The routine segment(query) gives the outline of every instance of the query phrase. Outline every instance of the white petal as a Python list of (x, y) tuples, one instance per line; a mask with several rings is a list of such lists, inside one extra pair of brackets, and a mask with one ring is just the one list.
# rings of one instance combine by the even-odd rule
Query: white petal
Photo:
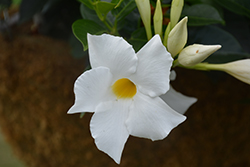
[(196, 102), (198, 100), (195, 98), (186, 96), (176, 91), (171, 87), (170, 87), (169, 91), (165, 94), (160, 97), (172, 108), (176, 111), (180, 113), (180, 114), (184, 114), (190, 106)]
[(173, 60), (170, 54), (163, 45), (159, 36), (160, 35), (156, 35), (137, 53), (138, 59), (138, 64), (136, 73), (131, 76), (131, 80), (136, 84), (138, 89), (143, 93), (148, 95), (152, 97), (155, 97), (166, 93), (166, 92), (169, 88), (169, 81), (170, 69), (172, 65)]
[(131, 106), (128, 119), (126, 123), (128, 130), (131, 135), (139, 137), (148, 138), (154, 141), (155, 140), (159, 140), (164, 138), (169, 134), (171, 130), (184, 121), (186, 118), (185, 116), (178, 113), (168, 106), (162, 99), (158, 97), (152, 98), (138, 92)]
[(171, 70), (170, 77), (171, 82), (172, 81), (176, 79), (176, 72), (173, 70)]
[(123, 38), (110, 35), (106, 34), (100, 35), (102, 36), (92, 35), (88, 34), (88, 42), (90, 61), (92, 68), (103, 66), (109, 68), (115, 79), (115, 80), (120, 78), (122, 75), (122, 77), (126, 77), (132, 73), (136, 71), (137, 62), (137, 58), (134, 50), (131, 45), (126, 42)]
[(111, 74), (109, 69), (105, 67), (98, 67), (85, 72), (80, 76), (77, 79), (74, 86), (75, 100), (75, 104), (70, 108), (68, 112), (69, 114), (73, 113), (90, 112), (94, 112), (98, 104), (102, 102), (104, 100), (108, 100), (106, 95), (109, 95), (109, 92), (112, 80), (112, 74)]
[[(125, 120), (127, 119), (128, 115), (128, 110), (129, 106), (131, 103), (131, 101), (123, 101), (125, 100), (119, 101), (119, 100), (113, 102), (111, 110), (108, 110), (94, 113), (94, 114), (91, 120), (90, 127), (91, 132), (92, 136), (95, 140), (96, 146), (97, 144), (98, 149), (106, 153), (112, 158), (114, 159), (116, 163), (120, 164), (121, 155), (125, 144), (129, 135), (125, 125)], [(100, 106), (98, 108), (101, 110), (106, 110)]]

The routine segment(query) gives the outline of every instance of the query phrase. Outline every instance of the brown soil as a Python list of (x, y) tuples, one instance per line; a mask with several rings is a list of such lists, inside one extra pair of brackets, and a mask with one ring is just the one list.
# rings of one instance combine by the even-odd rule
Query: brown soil
[[(92, 114), (87, 114), (80, 120), (79, 114), (67, 115), (67, 111), (74, 101), (73, 88), (74, 81), (82, 72), (84, 68), (84, 59), (76, 60), (70, 57), (69, 47), (66, 43), (41, 36), (33, 36), (23, 32), (22, 35), (15, 35), (13, 41), (7, 41), (0, 35), (0, 126), (6, 138), (18, 156), (30, 167), (113, 167), (117, 166), (112, 159), (97, 149), (89, 132), (89, 121)], [(177, 79), (173, 84), (176, 89), (184, 94), (196, 97), (200, 100), (190, 108), (186, 114), (188, 118), (185, 122), (171, 132), (167, 138), (161, 141), (153, 142), (145, 139), (130, 137), (125, 147), (120, 166), (144, 167), (221, 167), (250, 166), (250, 135), (249, 131), (250, 123), (250, 86), (240, 82), (228, 75), (216, 73), (217, 80), (213, 80), (205, 72), (177, 69)]]

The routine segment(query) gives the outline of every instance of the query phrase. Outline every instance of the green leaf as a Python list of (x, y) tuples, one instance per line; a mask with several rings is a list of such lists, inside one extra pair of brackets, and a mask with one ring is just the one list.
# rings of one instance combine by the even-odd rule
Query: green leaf
[(96, 6), (96, 12), (101, 14), (101, 16), (103, 16), (105, 18), (108, 12), (112, 10), (116, 5), (115, 3), (111, 3), (103, 1), (98, 1), (93, 4)]
[(250, 54), (243, 52), (242, 48), (238, 41), (229, 33), (222, 29), (215, 26), (211, 26), (199, 27), (193, 28), (195, 27), (193, 27), (189, 29), (189, 36), (188, 45), (194, 44), (194, 43), (198, 44), (211, 45), (219, 44), (222, 45), (222, 48), (213, 54), (207, 59), (206, 58), (206, 62), (213, 63), (224, 63), (244, 58), (250, 58)]
[(141, 28), (140, 28), (133, 32), (130, 39), (128, 41), (131, 45), (132, 43), (132, 45), (136, 52), (140, 50), (147, 42), (148, 41), (147, 38), (146, 32), (144, 27), (143, 27)]
[(82, 18), (87, 20), (91, 20), (104, 27), (105, 27), (103, 23), (104, 22), (101, 22), (97, 15), (95, 11), (89, 8), (84, 4), (82, 3), (80, 6), (80, 12), (82, 16)]
[(104, 19), (105, 21), (106, 16), (110, 10), (111, 11), (116, 6), (119, 1), (113, 1), (116, 3), (112, 3), (104, 1), (94, 1), (94, 2), (90, 0), (78, 0), (90, 9), (95, 10), (99, 19), (103, 21)]
[(76, 37), (72, 34), (70, 37), (69, 41), (68, 41), (70, 45), (71, 53), (71, 54), (73, 57), (79, 59), (77, 58), (81, 58), (87, 55), (87, 51), (83, 51), (83, 47), (82, 45)]
[(235, 13), (240, 15), (244, 15), (248, 17), (249, 19), (250, 17), (250, 1), (248, 0), (213, 0), (216, 2), (227, 9)]
[(120, 6), (113, 10), (112, 9), (112, 14), (116, 16), (116, 19), (118, 22), (122, 20), (136, 8), (136, 4), (134, 0), (124, 0), (120, 5)]
[(94, 8), (93, 4), (91, 0), (80, 0), (78, 1), (82, 3), (90, 9), (94, 10)]
[(201, 0), (185, 0), (185, 3), (193, 4), (197, 4), (201, 3)]
[(84, 52), (85, 51), (88, 49), (87, 38), (87, 33), (94, 34), (100, 34), (107, 31), (104, 28), (93, 21), (91, 20), (81, 19), (76, 21), (72, 24), (72, 28), (73, 32), (76, 37), (82, 44), (84, 48)]
[(117, 25), (117, 29), (119, 30), (120, 35), (124, 36), (122, 37), (130, 38), (132, 33), (138, 29), (139, 25), (141, 22), (139, 13), (137, 11), (133, 10), (132, 12), (128, 14), (125, 18), (119, 21)]
[(206, 25), (219, 23), (224, 24), (224, 20), (221, 17), (218, 11), (213, 7), (209, 5), (205, 4), (197, 4), (195, 5), (189, 6), (185, 5), (183, 11), (182, 10), (182, 15), (187, 15), (189, 20), (188, 21), (188, 25), (191, 26), (201, 26)]

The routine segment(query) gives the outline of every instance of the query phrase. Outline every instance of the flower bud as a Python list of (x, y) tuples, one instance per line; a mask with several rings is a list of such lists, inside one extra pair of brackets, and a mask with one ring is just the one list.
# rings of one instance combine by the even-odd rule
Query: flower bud
[(170, 32), (171, 28), (171, 22), (169, 22), (164, 34), (164, 37), (163, 42), (164, 46), (168, 47), (167, 46), (168, 36)]
[(184, 3), (184, 0), (173, 0), (171, 5), (170, 18), (171, 23), (172, 21), (171, 29), (176, 25), (180, 18), (180, 17)]
[(160, 0), (157, 0), (155, 11), (153, 19), (154, 23), (154, 26), (155, 34), (159, 34), (161, 37), (162, 33), (162, 29), (163, 15), (162, 11), (161, 2)]
[(250, 84), (250, 59), (246, 59), (244, 60), (240, 60), (224, 64), (221, 65), (223, 70), (224, 71), (238, 79), (248, 84)]
[[(185, 17), (177, 24), (175, 26), (170, 32), (168, 36), (167, 47), (168, 51), (171, 53), (172, 57), (174, 57), (182, 50), (185, 45), (187, 41), (187, 23), (188, 19), (189, 18)], [(171, 23), (172, 25), (172, 22)]]
[(193, 44), (183, 49), (180, 53), (178, 59), (178, 61), (181, 65), (186, 66), (193, 66), (201, 62), (207, 58), (209, 56), (216, 51), (221, 48), (221, 45), (207, 45)]
[(141, 18), (146, 30), (148, 40), (152, 38), (151, 25), (151, 14), (150, 1), (148, 0), (135, 0), (136, 4), (140, 14)]

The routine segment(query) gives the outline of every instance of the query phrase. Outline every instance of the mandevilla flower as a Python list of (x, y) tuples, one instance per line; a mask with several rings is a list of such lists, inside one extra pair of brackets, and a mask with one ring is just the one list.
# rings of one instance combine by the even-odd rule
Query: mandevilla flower
[(106, 153), (115, 160), (116, 163), (120, 163), (121, 154), (129, 135), (156, 140), (160, 140), (166, 137), (172, 129), (185, 120), (185, 116), (175, 111), (164, 102), (159, 96), (165, 94), (169, 89), (169, 80), (170, 70), (173, 59), (161, 42), (159, 35), (155, 35), (137, 54), (133, 49), (124, 39), (105, 34), (98, 36), (88, 34), (88, 41), (91, 70), (85, 72), (76, 80), (74, 88), (75, 98), (75, 104), (69, 109), (68, 113), (94, 112), (90, 124), (91, 133), (98, 148)]

